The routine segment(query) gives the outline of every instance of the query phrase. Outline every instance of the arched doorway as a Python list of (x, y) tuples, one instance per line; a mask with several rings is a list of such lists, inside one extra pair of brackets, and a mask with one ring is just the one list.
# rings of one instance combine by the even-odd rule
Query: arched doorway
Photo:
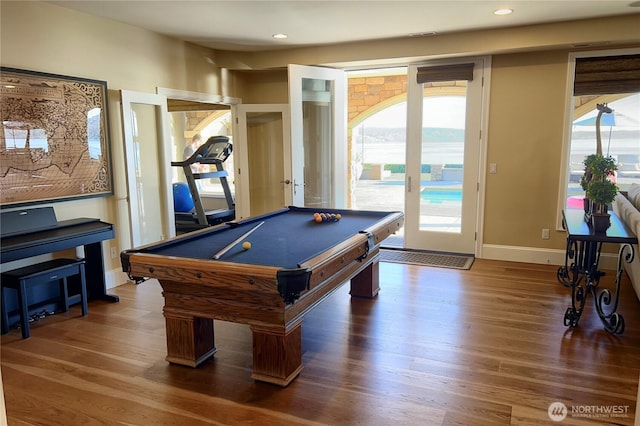
[[(405, 210), (406, 179), (407, 67), (381, 70), (348, 73), (349, 89), (349, 116), (350, 194), (350, 208), (368, 210)], [(425, 219), (422, 226), (441, 232), (459, 233), (461, 228), (463, 152), (465, 134), (464, 127), (466, 81), (450, 81), (423, 85), (424, 111), (430, 111), (429, 120), (424, 123), (425, 136), (438, 141), (438, 145), (428, 147), (430, 163), (421, 165), (420, 186), (427, 190), (421, 191), (421, 216)], [(401, 232), (385, 241), (386, 246), (405, 247), (404, 234)], [(458, 103), (458, 113), (451, 113), (451, 105)]]

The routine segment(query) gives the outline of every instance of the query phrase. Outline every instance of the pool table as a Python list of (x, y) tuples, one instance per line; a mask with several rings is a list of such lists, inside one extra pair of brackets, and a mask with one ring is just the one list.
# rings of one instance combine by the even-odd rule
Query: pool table
[[(314, 219), (315, 209), (290, 207), (278, 211), (185, 234), (172, 239), (121, 252), (122, 267), (132, 280), (140, 281), (149, 278), (157, 278), (162, 287), (165, 304), (163, 312), (166, 322), (167, 362), (196, 367), (216, 352), (214, 341), (214, 319), (249, 324), (253, 338), (253, 379), (286, 386), (302, 371), (301, 325), (304, 315), (346, 281), (351, 280), (351, 296), (373, 298), (379, 291), (378, 270), (380, 242), (403, 227), (403, 213), (324, 209), (320, 212), (341, 214), (341, 220), (317, 223)], [(235, 241), (234, 246), (216, 260), (212, 258)], [(241, 246), (245, 240), (252, 244), (247, 251)], [(241, 236), (254, 229), (245, 239)]]

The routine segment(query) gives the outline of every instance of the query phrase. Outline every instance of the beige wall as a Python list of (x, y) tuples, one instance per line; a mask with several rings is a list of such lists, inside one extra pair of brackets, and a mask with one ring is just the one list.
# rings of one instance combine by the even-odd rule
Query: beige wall
[(234, 71), (236, 85), (235, 90), (237, 96), (246, 104), (259, 104), (270, 103), (274, 104), (283, 103), (288, 103), (288, 74), (286, 68), (275, 70), (251, 71)]
[(2, 1), (1, 6), (1, 60), (3, 66), (23, 68), (59, 74), (107, 80), (110, 88), (134, 90), (155, 93), (156, 86), (218, 94), (222, 83), (219, 77), (219, 71), (212, 63), (213, 53), (209, 50), (127, 25), (91, 16), (52, 5), (38, 2), (13, 2)]
[[(562, 144), (568, 55), (572, 44), (593, 43), (602, 47), (640, 46), (640, 34), (637, 29), (638, 15), (603, 19), (446, 35), (426, 38), (343, 44), (338, 46), (292, 49), (274, 52), (215, 52), (123, 24), (97, 18), (43, 3), (1, 1), (0, 6), (0, 61), (3, 66), (74, 76), (106, 80), (110, 89), (112, 148), (117, 194), (122, 197), (125, 186), (124, 162), (117, 90), (124, 89), (154, 93), (156, 86), (242, 98), (243, 103), (287, 103), (286, 64), (291, 63), (342, 66), (356, 68), (374, 63), (395, 64), (430, 58), (493, 54), (487, 155), (487, 162), (498, 164), (498, 174), (487, 175), (483, 244), (564, 250), (564, 234), (552, 231), (551, 240), (540, 240), (541, 228), (554, 229)], [(59, 219), (79, 216), (99, 217), (121, 228), (128, 228), (128, 219), (116, 213), (114, 197), (55, 204)], [(106, 243), (120, 251), (126, 243), (116, 240)], [(118, 260), (107, 259), (107, 268), (118, 269)], [(239, 71), (263, 69), (259, 72)]]
[(564, 234), (551, 233), (552, 240), (541, 241), (541, 228), (555, 229), (556, 211), (564, 124), (565, 84), (567, 73), (567, 51), (552, 51), (493, 56), (492, 65), (487, 163), (496, 163), (498, 173), (487, 174), (485, 208), (485, 224), (484, 243), (517, 246), (562, 248), (564, 244)]
[[(128, 218), (118, 214), (115, 198), (126, 196), (123, 140), (121, 128), (119, 89), (155, 93), (157, 86), (191, 91), (225, 95), (223, 88), (231, 84), (212, 63), (213, 52), (206, 49), (120, 23), (93, 17), (48, 4), (36, 2), (13, 2), (1, 1), (0, 6), (0, 62), (2, 66), (107, 81), (109, 92), (109, 109), (111, 125), (111, 151), (116, 196), (74, 201), (55, 204), (56, 216), (61, 220), (77, 217), (94, 217), (115, 224), (117, 238), (104, 243), (106, 254), (114, 246), (117, 252), (128, 247)], [(119, 258), (111, 259), (107, 254), (104, 266), (116, 276), (110, 278), (118, 280)]]

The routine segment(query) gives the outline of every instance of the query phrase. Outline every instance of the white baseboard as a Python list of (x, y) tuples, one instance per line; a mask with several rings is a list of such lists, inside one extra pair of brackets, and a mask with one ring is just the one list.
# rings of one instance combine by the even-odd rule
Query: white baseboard
[[(482, 248), (481, 258), (488, 259), (541, 264), (564, 265), (565, 261), (565, 250), (548, 249), (544, 249), (532, 247), (510, 246), (485, 244)], [(617, 254), (611, 253), (601, 253), (599, 269), (615, 270), (617, 267)]]
[(128, 282), (129, 280), (127, 274), (120, 269), (113, 269), (111, 270), (105, 271), (106, 289), (110, 289), (119, 286)]

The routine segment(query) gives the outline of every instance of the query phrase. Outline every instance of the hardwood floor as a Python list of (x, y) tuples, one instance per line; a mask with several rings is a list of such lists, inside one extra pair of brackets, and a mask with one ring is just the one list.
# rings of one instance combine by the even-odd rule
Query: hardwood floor
[[(551, 402), (563, 402), (570, 412), (562, 424), (634, 424), (640, 367), (640, 305), (625, 275), (620, 310), (626, 321), (625, 334), (616, 337), (603, 330), (590, 299), (578, 328), (565, 328), (562, 316), (570, 303), (569, 290), (557, 283), (555, 266), (476, 260), (470, 271), (381, 263), (381, 292), (375, 300), (351, 299), (345, 285), (306, 316), (303, 325), (303, 372), (287, 389), (250, 379), (252, 359), (251, 335), (248, 326), (216, 321), (216, 357), (196, 369), (166, 363), (162, 289), (154, 280), (137, 286), (126, 284), (110, 291), (120, 296), (120, 303), (90, 302), (88, 317), (80, 317), (80, 306), (74, 306), (69, 313), (54, 315), (31, 326), (31, 338), (23, 341), (17, 328), (2, 336), (1, 360), (8, 425), (81, 425), (104, 424), (151, 425), (321, 424), (334, 425), (513, 425), (552, 424), (547, 412)], [(580, 417), (571, 410), (614, 410), (625, 417)], [(611, 285), (612, 272), (602, 279), (601, 285)]]

